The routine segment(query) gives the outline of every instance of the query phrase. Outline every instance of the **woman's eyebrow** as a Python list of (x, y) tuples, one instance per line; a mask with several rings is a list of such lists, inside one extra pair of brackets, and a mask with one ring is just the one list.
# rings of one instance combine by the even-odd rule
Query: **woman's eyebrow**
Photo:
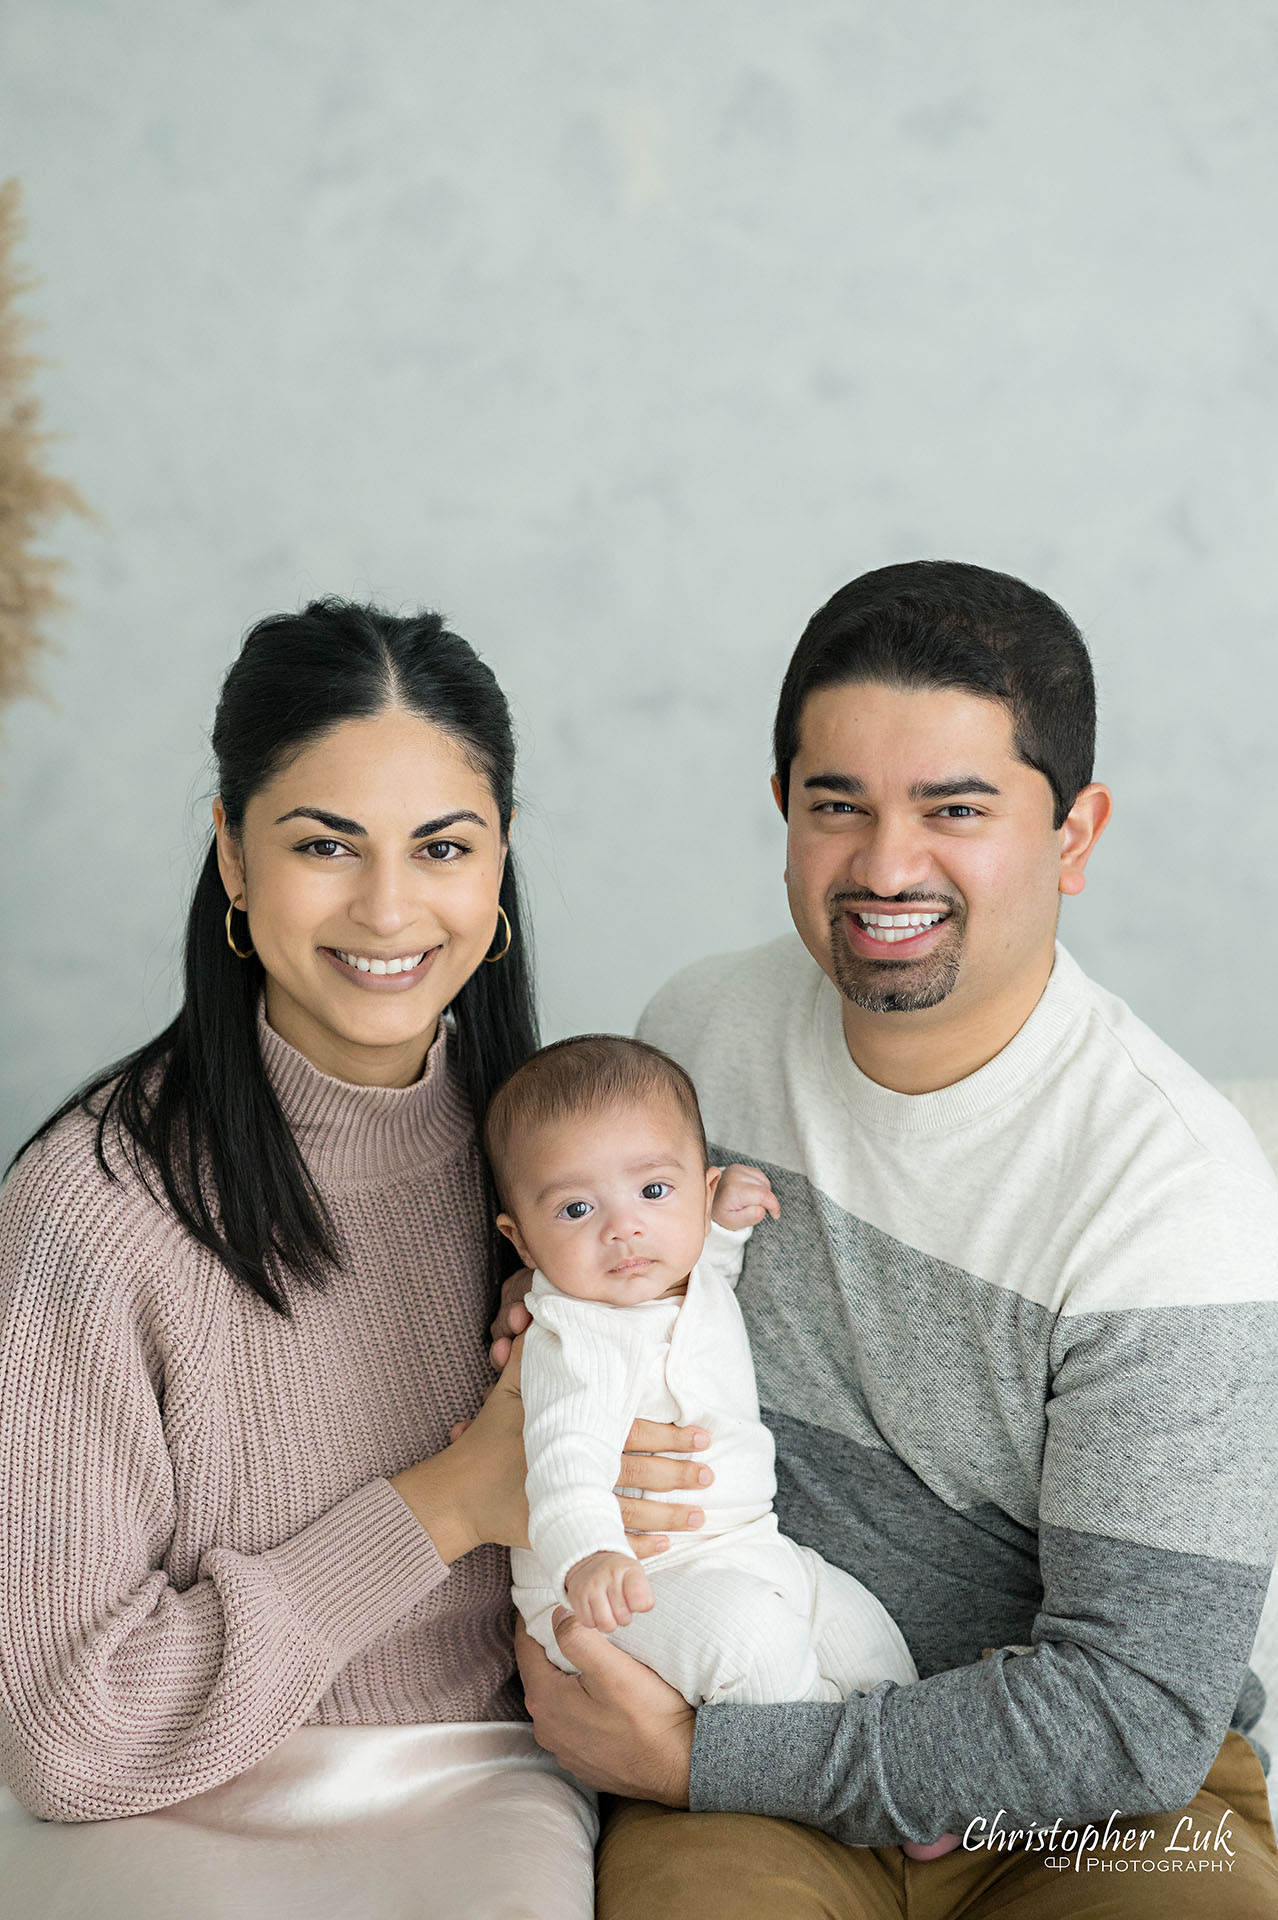
[(486, 828), (489, 823), (480, 815), (470, 809), (459, 809), (455, 811), (418, 826), (412, 833), (411, 838), (424, 838), (439, 832), (448, 827), (461, 822), (471, 823)]
[[(290, 820), (300, 818), (314, 820), (334, 831), (352, 837), (367, 837), (367, 829), (355, 821), (315, 807), (298, 807), (279, 817), (274, 824), (283, 824)], [(413, 830), (409, 837), (416, 839), (429, 837), (458, 822), (469, 822), (485, 828), (488, 824), (482, 816), (468, 809), (460, 809), (424, 823)]]
[(353, 837), (366, 837), (366, 829), (355, 821), (314, 807), (298, 807), (277, 818), (275, 825), (283, 824), (292, 819), (313, 819), (335, 831)]

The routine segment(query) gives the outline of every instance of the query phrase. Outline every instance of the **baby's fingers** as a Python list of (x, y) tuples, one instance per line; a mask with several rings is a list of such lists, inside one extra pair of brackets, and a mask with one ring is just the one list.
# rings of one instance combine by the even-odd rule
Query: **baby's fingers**
[(759, 1169), (743, 1169), (744, 1176), (741, 1182), (742, 1197), (752, 1209), (756, 1207), (761, 1211), (756, 1216), (756, 1221), (764, 1212), (779, 1219), (780, 1211), (779, 1202), (766, 1176)]
[(727, 1209), (727, 1218), (721, 1223), (736, 1229), (756, 1226), (767, 1212), (766, 1204), (760, 1199), (743, 1200)]
[(775, 1195), (769, 1193), (766, 1197), (761, 1196), (751, 1202), (748, 1208), (744, 1209), (741, 1224), (755, 1226), (765, 1217), (770, 1216), (779, 1220), (780, 1214), (779, 1204)]
[[(635, 1611), (647, 1611), (653, 1604), (652, 1592), (646, 1577), (638, 1567), (634, 1564), (616, 1570), (609, 1581), (608, 1600), (616, 1626), (623, 1627), (630, 1625)], [(606, 1627), (604, 1631), (613, 1631), (612, 1627)]]
[(654, 1595), (649, 1581), (642, 1568), (637, 1565), (626, 1570), (623, 1575), (623, 1591), (624, 1599), (632, 1613), (651, 1610), (654, 1605)]
[(605, 1633), (612, 1633), (620, 1623), (615, 1610), (610, 1585), (598, 1587), (588, 1598), (580, 1617), (585, 1624)]

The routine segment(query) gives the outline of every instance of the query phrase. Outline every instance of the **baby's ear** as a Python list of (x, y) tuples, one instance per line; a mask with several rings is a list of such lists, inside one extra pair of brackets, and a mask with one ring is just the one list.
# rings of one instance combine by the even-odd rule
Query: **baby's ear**
[(521, 1238), (517, 1222), (512, 1215), (502, 1212), (497, 1216), (496, 1224), (501, 1234), (512, 1242), (523, 1264), (531, 1268), (534, 1264)]

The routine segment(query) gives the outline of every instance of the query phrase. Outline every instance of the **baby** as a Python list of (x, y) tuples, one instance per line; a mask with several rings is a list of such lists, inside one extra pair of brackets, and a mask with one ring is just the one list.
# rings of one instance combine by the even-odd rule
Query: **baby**
[[(879, 1601), (854, 1578), (779, 1533), (772, 1505), (775, 1488), (773, 1438), (761, 1422), (747, 1335), (734, 1292), (750, 1231), (780, 1207), (764, 1174), (747, 1167), (710, 1168), (695, 1088), (678, 1064), (642, 1041), (586, 1035), (543, 1048), (506, 1081), (488, 1111), (486, 1143), (504, 1208), (497, 1222), (533, 1273), (521, 1374), (531, 1550), (513, 1553), (514, 1598), (529, 1630), (559, 1667), (570, 1672), (550, 1623), (562, 1603), (675, 1685), (691, 1704), (837, 1701), (886, 1681), (907, 1684), (919, 1677), (901, 1633)], [(706, 1516), (699, 1531), (672, 1534), (669, 1549), (643, 1566), (629, 1544), (614, 1494), (625, 1440), (635, 1416), (705, 1429), (714, 1484), (694, 1496)], [(914, 1857), (929, 1857), (951, 1841), (907, 1848)]]

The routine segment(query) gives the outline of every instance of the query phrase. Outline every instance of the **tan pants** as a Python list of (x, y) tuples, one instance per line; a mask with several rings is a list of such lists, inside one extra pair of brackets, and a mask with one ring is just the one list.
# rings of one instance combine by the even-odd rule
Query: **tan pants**
[[(1137, 1920), (1137, 1916), (1210, 1916), (1210, 1920), (1278, 1920), (1278, 1855), (1262, 1771), (1252, 1748), (1237, 1732), (1230, 1732), (1203, 1787), (1184, 1813), (1121, 1816), (1117, 1831), (1137, 1830), (1131, 1850), (1075, 1842), (1069, 1854), (990, 1849), (958, 1850), (932, 1862), (909, 1861), (898, 1847), (849, 1848), (810, 1827), (751, 1815), (686, 1813), (638, 1801), (612, 1801), (599, 1851), (596, 1920), (903, 1920), (1067, 1920)], [(1140, 1848), (1139, 1835), (1152, 1828), (1154, 1834)]]

